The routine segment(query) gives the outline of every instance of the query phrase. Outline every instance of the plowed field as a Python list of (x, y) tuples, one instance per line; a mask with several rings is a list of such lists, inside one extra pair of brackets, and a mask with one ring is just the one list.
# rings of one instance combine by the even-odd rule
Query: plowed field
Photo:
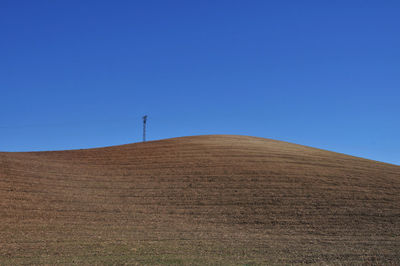
[(294, 264), (301, 263), (356, 264), (400, 264), (400, 166), (392, 165), (298, 145), (261, 138), (240, 136), (211, 135), (177, 138), (96, 149), (65, 151), (21, 153), (0, 153), (0, 264), (199, 264)]

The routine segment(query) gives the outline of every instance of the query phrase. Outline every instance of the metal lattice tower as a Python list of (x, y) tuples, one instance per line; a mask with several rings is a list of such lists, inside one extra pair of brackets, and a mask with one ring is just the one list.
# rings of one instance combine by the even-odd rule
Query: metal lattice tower
[(146, 140), (146, 128), (147, 118), (148, 116), (146, 115), (144, 116), (143, 117), (143, 142), (147, 141)]

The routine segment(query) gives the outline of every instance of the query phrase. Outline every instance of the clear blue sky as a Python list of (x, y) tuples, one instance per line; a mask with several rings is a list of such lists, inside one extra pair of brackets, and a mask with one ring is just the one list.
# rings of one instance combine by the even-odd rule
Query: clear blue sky
[(150, 140), (198, 134), (238, 134), (272, 138), (392, 163), (400, 164), (400, 89), (400, 1), (339, 0), (269, 1), (264, 0), (166, 1), (86, 1), (80, 0), (36, 1), (0, 0), (0, 151), (17, 151), (71, 149), (105, 146), (141, 141), (141, 117), (148, 113), (148, 136)]

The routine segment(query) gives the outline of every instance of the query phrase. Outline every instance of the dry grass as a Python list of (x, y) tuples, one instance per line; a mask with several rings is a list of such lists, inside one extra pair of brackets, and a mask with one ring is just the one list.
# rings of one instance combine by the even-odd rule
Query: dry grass
[(259, 138), (239, 136), (199, 136), (164, 140), (98, 149), (70, 151), (22, 153), (0, 153), (0, 264), (233, 264), (290, 264), (305, 263), (345, 265), (350, 264), (400, 264), (400, 167), (288, 143)]

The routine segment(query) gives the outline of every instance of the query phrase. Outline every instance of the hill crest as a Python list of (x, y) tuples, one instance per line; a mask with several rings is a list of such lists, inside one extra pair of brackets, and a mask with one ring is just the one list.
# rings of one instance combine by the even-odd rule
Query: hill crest
[(339, 263), (376, 262), (380, 264), (400, 263), (400, 167), (392, 165), (275, 140), (233, 135), (209, 135), (179, 138), (84, 150), (17, 153), (0, 153), (0, 187), (2, 227), (0, 254), (0, 264), (52, 263), (144, 263), (159, 264), (177, 262), (188, 264), (203, 264), (219, 262), (227, 264), (260, 263)]

